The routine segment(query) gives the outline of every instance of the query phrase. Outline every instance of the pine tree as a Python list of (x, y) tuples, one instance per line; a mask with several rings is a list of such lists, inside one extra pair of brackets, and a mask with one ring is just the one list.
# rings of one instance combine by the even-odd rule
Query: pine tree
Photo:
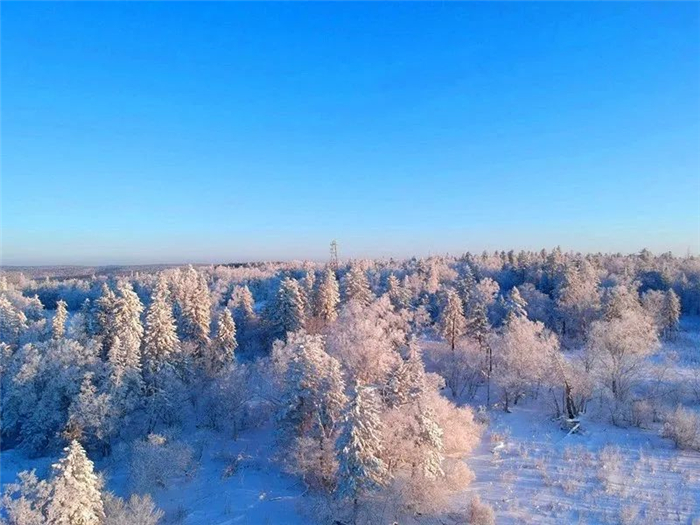
[(410, 298), (408, 292), (402, 285), (396, 276), (392, 273), (389, 277), (387, 283), (387, 292), (391, 302), (396, 309), (404, 308), (408, 307)]
[(112, 345), (112, 339), (114, 335), (113, 330), (114, 311), (116, 306), (117, 298), (115, 294), (107, 284), (103, 283), (100, 297), (96, 300), (96, 310), (97, 332), (102, 342), (103, 354), (105, 357)]
[(420, 349), (415, 340), (411, 340), (408, 345), (406, 357), (392, 373), (389, 378), (387, 385), (383, 393), (383, 397), (388, 407), (391, 408), (402, 406), (414, 403), (422, 396), (425, 388), (425, 372)]
[(420, 462), (424, 476), (434, 479), (445, 475), (442, 468), (443, 454), (444, 449), (443, 440), (444, 430), (437, 424), (434, 410), (428, 406), (424, 406), (416, 412), (416, 416), (418, 431), (416, 438), (418, 448), (421, 452)]
[(368, 306), (374, 298), (369, 286), (369, 282), (365, 271), (358, 265), (352, 265), (345, 277), (345, 293), (347, 301), (354, 301), (364, 306)]
[(231, 364), (234, 360), (234, 353), (238, 345), (236, 338), (236, 327), (233, 318), (229, 309), (224, 309), (219, 315), (217, 325), (217, 332), (215, 340), (211, 350), (208, 366), (210, 372), (215, 373), (223, 369), (226, 365)]
[(681, 305), (678, 296), (673, 289), (669, 289), (665, 294), (663, 307), (662, 311), (662, 315), (664, 323), (664, 330), (667, 337), (670, 337), (678, 328), (681, 310)]
[(101, 525), (105, 519), (99, 477), (94, 473), (93, 464), (87, 457), (83, 447), (74, 439), (64, 450), (65, 455), (58, 463), (53, 465), (53, 477), (50, 482), (51, 488), (51, 493), (46, 515), (48, 525)]
[(305, 309), (305, 313), (307, 317), (312, 316), (314, 311), (315, 283), (315, 273), (312, 269), (308, 269), (301, 283), (301, 286), (303, 294)]
[(507, 299), (505, 303), (506, 311), (506, 323), (510, 322), (514, 318), (527, 318), (527, 309), (526, 311), (527, 302), (522, 297), (517, 287), (513, 287), (510, 291)]
[(22, 312), (14, 307), (4, 295), (0, 295), (0, 341), (15, 345), (19, 344), (19, 339), (23, 331), (27, 328), (26, 323), (26, 318)]
[(452, 289), (448, 289), (446, 293), (446, 302), (441, 317), (440, 329), (443, 336), (450, 345), (451, 349), (454, 351), (457, 340), (464, 334), (466, 326), (466, 322), (463, 311), (463, 304), (457, 293)]
[(318, 287), (316, 302), (316, 315), (326, 323), (330, 323), (336, 320), (338, 315), (337, 309), (340, 301), (339, 286), (334, 271), (329, 268), (326, 271)]
[(141, 343), (144, 332), (140, 317), (143, 310), (143, 306), (138, 296), (133, 290), (132, 285), (127, 281), (123, 280), (118, 283), (117, 290), (119, 294), (115, 303), (112, 324), (112, 334), (118, 334), (121, 345), (121, 352), (124, 367), (133, 370), (140, 370), (141, 362)]
[(241, 286), (236, 286), (233, 292), (229, 305), (242, 313), (242, 315), (237, 318), (241, 318), (249, 322), (255, 318), (254, 305), (254, 299), (252, 293), (247, 285), (243, 285)]
[(191, 266), (185, 271), (181, 289), (180, 306), (183, 318), (183, 331), (186, 338), (196, 344), (198, 352), (202, 355), (206, 347), (210, 344), (211, 302), (208, 286), (205, 277)]
[(153, 292), (151, 304), (148, 309), (146, 316), (146, 322), (144, 338), (143, 357), (146, 375), (151, 376), (158, 373), (171, 358), (172, 354), (177, 351), (179, 344), (177, 329), (172, 310), (172, 306), (169, 300), (169, 294), (167, 282), (164, 276), (160, 275)]
[(304, 327), (305, 321), (305, 311), (303, 298), (301, 289), (298, 282), (291, 278), (287, 277), (282, 281), (278, 292), (272, 320), (273, 325), (278, 336), (284, 338), (288, 332), (294, 332)]
[(60, 299), (57, 303), (56, 311), (54, 316), (52, 320), (52, 335), (54, 339), (62, 339), (65, 335), (65, 327), (68, 315), (67, 308), (67, 303)]
[(359, 497), (366, 493), (384, 485), (388, 481), (389, 475), (386, 467), (381, 458), (382, 447), (381, 436), (383, 431), (373, 391), (366, 387), (355, 385), (345, 416), (343, 429), (337, 443), (339, 462), (337, 494), (340, 498), (351, 500), (356, 514)]

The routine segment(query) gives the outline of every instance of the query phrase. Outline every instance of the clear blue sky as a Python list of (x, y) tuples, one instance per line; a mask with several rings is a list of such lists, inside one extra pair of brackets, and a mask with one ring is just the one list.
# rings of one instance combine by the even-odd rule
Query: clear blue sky
[(654, 251), (700, 252), (700, 3), (358, 3), (2, 3), (2, 260), (3, 264), (201, 262), (261, 259), (326, 258), (330, 240), (338, 238), (341, 257), (382, 256), (562, 246), (565, 250), (634, 252), (646, 246)]

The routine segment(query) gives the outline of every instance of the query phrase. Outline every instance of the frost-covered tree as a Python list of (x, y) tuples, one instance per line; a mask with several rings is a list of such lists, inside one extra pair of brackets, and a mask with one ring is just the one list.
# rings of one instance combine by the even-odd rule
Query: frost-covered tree
[(591, 364), (601, 384), (611, 395), (615, 402), (620, 403), (627, 399), (631, 389), (643, 370), (646, 359), (654, 350), (658, 343), (656, 331), (650, 318), (642, 310), (623, 310), (621, 316), (594, 322), (588, 337), (587, 352)]
[(21, 334), (27, 329), (27, 323), (26, 316), (20, 310), (16, 309), (4, 295), (0, 295), (0, 341), (14, 345), (18, 345)]
[(209, 290), (205, 276), (190, 265), (185, 271), (181, 272), (180, 278), (177, 282), (176, 293), (182, 321), (182, 337), (196, 345), (196, 350), (200, 357), (210, 342), (211, 308), (211, 300)]
[(517, 287), (513, 287), (509, 293), (505, 304), (506, 306), (506, 317), (505, 322), (507, 323), (516, 317), (527, 317), (527, 302), (522, 297)]
[(663, 332), (666, 337), (670, 337), (677, 331), (679, 323), (681, 311), (681, 304), (678, 296), (673, 289), (669, 289), (665, 294), (663, 306), (662, 310)]
[(409, 293), (396, 276), (392, 273), (388, 278), (387, 285), (387, 292), (393, 306), (397, 309), (409, 307), (410, 297)]
[(152, 295), (152, 301), (146, 314), (146, 318), (143, 351), (144, 372), (146, 376), (157, 374), (171, 359), (172, 355), (177, 351), (180, 343), (177, 334), (177, 329), (172, 310), (172, 306), (169, 300), (169, 293), (166, 278), (162, 275), (159, 277)]
[(326, 323), (330, 323), (336, 320), (338, 315), (338, 307), (340, 300), (339, 285), (335, 273), (332, 269), (328, 268), (323, 275), (318, 287), (315, 304), (316, 316)]
[(359, 264), (353, 264), (345, 276), (345, 296), (347, 301), (354, 301), (364, 306), (369, 305), (374, 298), (370, 288), (366, 272)]
[(112, 290), (106, 283), (103, 283), (100, 296), (96, 302), (95, 315), (97, 323), (97, 333), (102, 342), (102, 353), (105, 357), (112, 345), (112, 338), (115, 334), (113, 328), (114, 317), (117, 300), (116, 294)]
[(144, 330), (140, 318), (144, 308), (138, 296), (134, 291), (132, 286), (128, 281), (122, 280), (117, 285), (118, 296), (114, 307), (111, 333), (119, 337), (121, 355), (119, 359), (125, 368), (136, 370), (140, 370), (141, 364), (141, 344)]
[(254, 299), (252, 293), (247, 285), (239, 285), (234, 288), (231, 299), (229, 302), (229, 307), (234, 308), (236, 312), (240, 312), (241, 316), (237, 317), (248, 322), (252, 321), (255, 317), (254, 304)]
[(64, 450), (65, 454), (53, 467), (53, 476), (50, 482), (51, 491), (50, 500), (46, 513), (47, 523), (51, 525), (103, 525), (105, 518), (101, 490), (101, 483), (93, 468), (93, 463), (88, 459), (83, 447), (74, 439)]
[(218, 317), (216, 337), (210, 349), (208, 358), (207, 369), (212, 373), (216, 373), (234, 361), (234, 353), (238, 345), (236, 338), (236, 326), (230, 311), (228, 308), (222, 310)]
[(630, 286), (620, 284), (606, 290), (604, 297), (604, 304), (603, 308), (605, 320), (620, 319), (630, 312), (640, 312), (642, 308), (637, 288), (637, 283), (634, 283)]
[(342, 410), (346, 403), (345, 386), (339, 363), (325, 352), (323, 336), (300, 333), (290, 334), (290, 340), (282, 347), (276, 348), (275, 354), (278, 359), (284, 356), (287, 363), (283, 384), (283, 391), (278, 417), (281, 439), (291, 447), (291, 454), (287, 461), (293, 472), (301, 474), (309, 486), (330, 490), (335, 484), (336, 459), (332, 448), (338, 433), (338, 423)]
[(314, 305), (316, 274), (313, 269), (307, 269), (304, 277), (300, 283), (303, 295), (305, 307), (305, 314), (307, 318), (312, 316), (315, 310)]
[(430, 406), (426, 406), (417, 412), (416, 416), (418, 430), (416, 438), (417, 447), (421, 452), (418, 457), (423, 475), (428, 478), (435, 478), (444, 475), (442, 466), (444, 446), (443, 441), (443, 429), (437, 424), (435, 414), (433, 410)]
[(58, 300), (56, 307), (56, 311), (52, 320), (52, 335), (54, 339), (62, 339), (65, 335), (65, 329), (67, 318), (68, 318), (67, 303), (62, 300)]
[(272, 323), (276, 336), (284, 338), (288, 332), (294, 332), (304, 327), (305, 321), (305, 307), (302, 292), (298, 281), (288, 277), (281, 282), (272, 314)]
[(73, 401), (68, 412), (69, 416), (66, 434), (82, 441), (88, 449), (99, 450), (105, 455), (110, 451), (110, 440), (115, 431), (118, 424), (111, 395), (105, 392), (98, 392), (95, 384), (93, 372), (88, 372), (84, 376), (78, 396)]
[(585, 259), (577, 264), (569, 264), (564, 267), (561, 281), (555, 293), (558, 317), (562, 335), (574, 338), (582, 338), (587, 332), (592, 322), (597, 318), (600, 308), (600, 302), (599, 279), (594, 266)]
[(555, 335), (547, 330), (542, 323), (530, 321), (525, 317), (514, 317), (508, 324), (503, 327), (502, 333), (492, 338), (491, 346), (493, 350), (494, 366), (494, 378), (501, 391), (504, 411), (510, 411), (510, 407), (535, 388), (544, 379), (552, 351), (558, 350), (559, 343)]
[(414, 403), (420, 398), (425, 388), (425, 371), (422, 359), (421, 351), (415, 340), (411, 340), (407, 346), (405, 358), (399, 364), (392, 372), (386, 385), (382, 393), (382, 397), (389, 408), (392, 408), (409, 404)]
[(441, 334), (448, 343), (453, 351), (458, 340), (464, 333), (466, 328), (466, 322), (463, 311), (463, 304), (459, 296), (456, 291), (452, 289), (447, 289), (445, 297), (445, 305), (441, 314), (440, 327)]
[(337, 443), (339, 461), (337, 495), (341, 498), (352, 502), (355, 517), (360, 497), (365, 494), (385, 485), (389, 478), (387, 468), (381, 458), (383, 445), (381, 439), (383, 428), (378, 412), (374, 391), (370, 388), (355, 384), (345, 415), (343, 429)]
[(337, 320), (328, 331), (328, 343), (329, 353), (338, 359), (349, 376), (367, 384), (386, 385), (389, 373), (399, 364), (401, 358), (398, 350), (406, 344), (406, 332), (407, 328), (405, 319), (395, 312), (388, 299), (385, 295), (366, 307), (355, 301), (345, 304)]
[(311, 335), (300, 332), (291, 334), (289, 341), (279, 352), (287, 353), (289, 357), (284, 382), (284, 391), (278, 416), (281, 427), (288, 438), (310, 432), (319, 425), (319, 429), (326, 438), (336, 422), (345, 403), (344, 384), (338, 362), (324, 351), (324, 338), (319, 335)]

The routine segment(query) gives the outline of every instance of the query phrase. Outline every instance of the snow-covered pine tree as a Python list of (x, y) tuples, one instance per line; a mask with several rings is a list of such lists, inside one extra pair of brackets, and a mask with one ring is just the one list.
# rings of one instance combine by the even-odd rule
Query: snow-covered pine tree
[(105, 517), (101, 492), (101, 483), (93, 468), (93, 463), (87, 457), (83, 447), (74, 439), (64, 450), (65, 455), (53, 467), (53, 476), (50, 482), (50, 501), (46, 510), (47, 524), (52, 525), (103, 525)]
[(421, 351), (414, 339), (408, 342), (407, 352), (405, 358), (394, 370), (390, 376), (387, 385), (382, 394), (383, 399), (389, 408), (393, 408), (417, 402), (420, 398), (425, 388), (425, 371), (421, 355)]
[(66, 323), (68, 316), (67, 307), (67, 303), (62, 300), (58, 300), (56, 307), (56, 311), (52, 320), (52, 337), (55, 339), (62, 339), (65, 335), (65, 329)]
[(236, 312), (240, 312), (237, 318), (242, 319), (248, 322), (255, 318), (254, 305), (254, 299), (248, 285), (239, 285), (234, 288), (231, 299), (228, 306), (235, 308)]
[(183, 321), (183, 333), (186, 338), (197, 346), (197, 350), (201, 356), (210, 342), (211, 308), (211, 300), (208, 286), (205, 277), (190, 265), (184, 274), (180, 292), (180, 305)]
[(0, 295), (0, 341), (13, 345), (18, 345), (20, 336), (27, 327), (25, 315), (20, 310), (16, 309), (4, 295)]
[(208, 361), (207, 367), (210, 373), (216, 373), (223, 369), (226, 365), (233, 363), (234, 359), (234, 353), (238, 345), (236, 338), (236, 327), (233, 318), (229, 309), (225, 308), (221, 312), (218, 317), (217, 324), (217, 331), (214, 343), (211, 347), (211, 351)]
[(454, 352), (457, 340), (464, 334), (466, 327), (466, 322), (463, 311), (463, 305), (459, 296), (455, 290), (451, 289), (447, 289), (445, 297), (445, 305), (441, 314), (440, 329), (442, 335), (448, 343)]
[(340, 301), (339, 285), (335, 273), (332, 269), (328, 268), (325, 272), (319, 284), (315, 304), (316, 315), (326, 323), (330, 323), (336, 320), (338, 315), (338, 305)]
[(140, 370), (141, 364), (141, 343), (144, 331), (140, 317), (144, 308), (139, 298), (128, 281), (122, 279), (117, 286), (118, 295), (114, 309), (114, 316), (112, 322), (112, 333), (118, 335), (120, 341), (124, 367), (133, 370)]
[(393, 273), (388, 277), (387, 284), (387, 293), (392, 304), (397, 310), (399, 309), (408, 307), (410, 298), (408, 292), (402, 285), (398, 278)]
[(314, 311), (315, 285), (316, 278), (314, 270), (310, 268), (306, 272), (304, 277), (301, 282), (301, 287), (302, 289), (305, 307), (305, 313), (307, 317), (312, 316)]
[(345, 295), (347, 301), (354, 301), (364, 306), (368, 306), (372, 301), (374, 297), (370, 288), (368, 279), (366, 273), (362, 267), (357, 264), (353, 264), (348, 272), (345, 276)]
[(417, 426), (418, 430), (416, 438), (416, 444), (420, 454), (419, 460), (423, 475), (429, 478), (435, 478), (445, 475), (442, 468), (443, 454), (444, 449), (443, 440), (444, 431), (436, 421), (436, 416), (434, 410), (429, 406), (420, 406), (416, 414)]
[(177, 329), (172, 310), (172, 306), (169, 300), (169, 292), (166, 278), (162, 273), (158, 278), (146, 316), (143, 351), (144, 373), (147, 380), (152, 380), (154, 375), (158, 373), (166, 363), (170, 361), (172, 354), (176, 352), (179, 346), (179, 339), (177, 335)]
[(457, 291), (464, 304), (465, 310), (467, 309), (472, 297), (477, 289), (477, 282), (470, 264), (466, 263), (464, 268), (463, 275), (456, 284)]
[(97, 334), (102, 342), (102, 353), (105, 358), (112, 345), (112, 337), (114, 336), (113, 329), (114, 312), (117, 300), (116, 294), (112, 290), (107, 283), (102, 283), (101, 295), (96, 302), (95, 315), (97, 323)]
[(381, 458), (382, 446), (381, 440), (382, 432), (382, 423), (379, 417), (375, 395), (373, 389), (355, 384), (350, 401), (345, 413), (343, 429), (336, 445), (339, 459), (337, 494), (341, 499), (352, 501), (356, 516), (358, 500), (362, 495), (386, 484), (389, 477), (387, 469)]
[(279, 288), (274, 309), (272, 313), (272, 323), (277, 337), (284, 338), (288, 332), (294, 332), (304, 327), (305, 321), (305, 310), (302, 292), (298, 282), (294, 279), (287, 277), (282, 280)]
[(506, 317), (505, 322), (507, 323), (516, 317), (522, 318), (523, 317), (527, 317), (527, 302), (522, 297), (517, 287), (513, 287), (510, 291), (508, 297), (505, 302), (506, 312)]
[(679, 298), (673, 289), (669, 289), (665, 294), (662, 312), (663, 326), (664, 333), (666, 337), (670, 337), (677, 331), (679, 323), (681, 311), (681, 306)]

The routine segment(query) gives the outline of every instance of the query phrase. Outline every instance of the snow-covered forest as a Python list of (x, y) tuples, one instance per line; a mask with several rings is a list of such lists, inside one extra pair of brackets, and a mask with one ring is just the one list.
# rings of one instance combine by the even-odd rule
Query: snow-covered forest
[(309, 524), (676, 523), (700, 523), (700, 258), (641, 252), (635, 255), (566, 253), (558, 248), (539, 252), (502, 252), (425, 258), (138, 268), (55, 268), (36, 274), (6, 267), (0, 280), (0, 347), (2, 382), (2, 521), (10, 525)]

